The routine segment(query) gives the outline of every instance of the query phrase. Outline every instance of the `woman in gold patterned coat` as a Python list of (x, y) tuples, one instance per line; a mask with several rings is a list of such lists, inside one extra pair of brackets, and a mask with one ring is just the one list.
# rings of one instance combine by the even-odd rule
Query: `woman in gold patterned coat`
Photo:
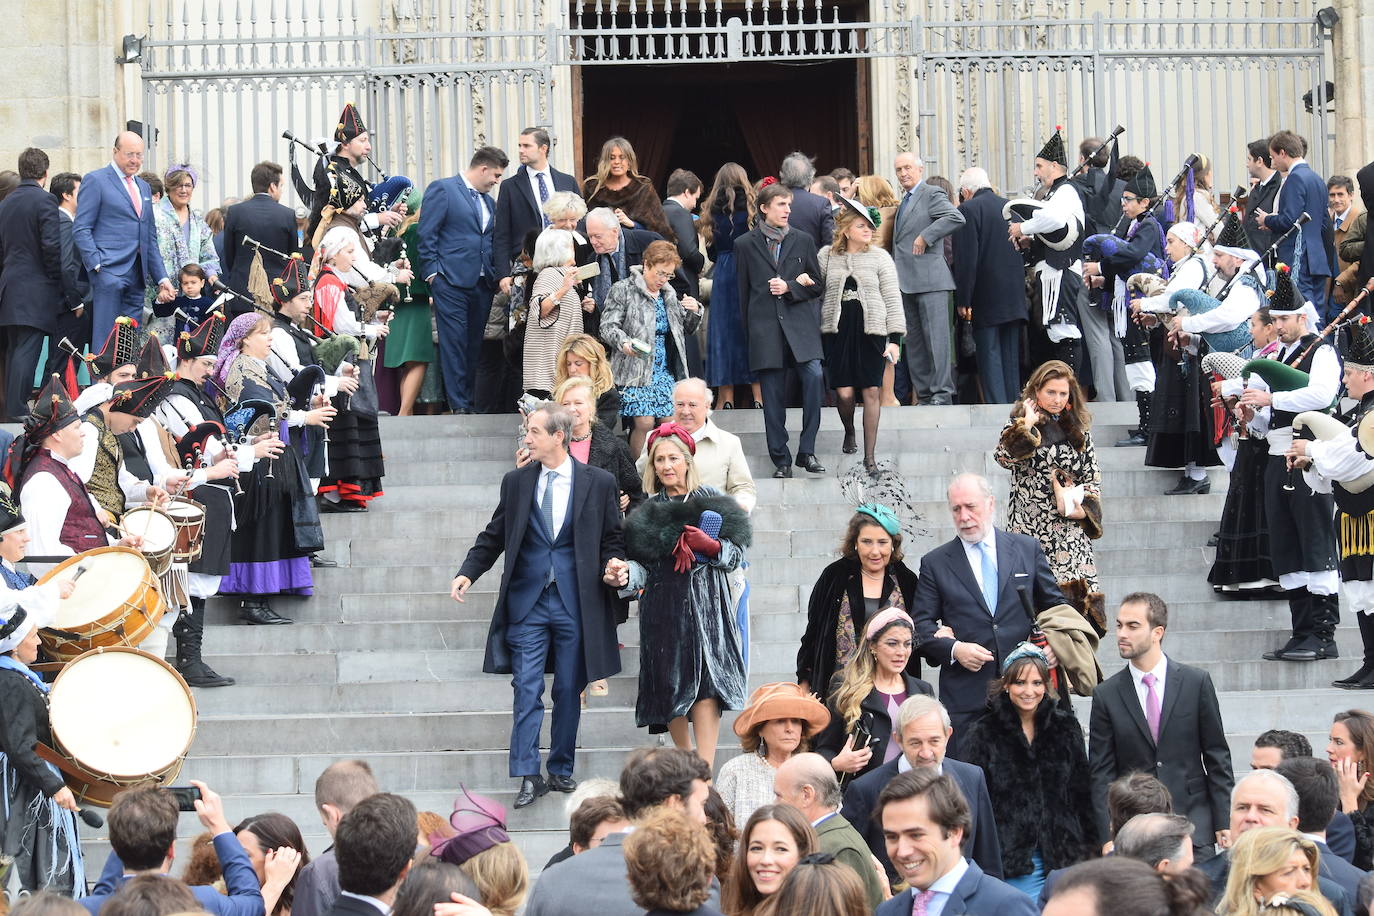
[(1006, 529), (1039, 539), (1058, 584), (1071, 605), (1078, 609), (1100, 634), (1105, 633), (1106, 622), (1092, 542), (1102, 534), (1101, 477), (1090, 432), (1091, 416), (1073, 370), (1063, 361), (1051, 360), (1041, 365), (1029, 379), (994, 452), (994, 459), (1012, 474)]

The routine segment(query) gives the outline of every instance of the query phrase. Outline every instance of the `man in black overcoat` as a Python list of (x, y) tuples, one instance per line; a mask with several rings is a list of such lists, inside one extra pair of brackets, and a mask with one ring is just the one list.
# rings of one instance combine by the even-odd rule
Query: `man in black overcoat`
[(820, 419), (823, 385), (819, 298), (823, 292), (815, 244), (808, 235), (789, 229), (792, 191), (778, 183), (763, 187), (756, 198), (760, 217), (754, 229), (739, 238), (735, 246), (740, 304), (748, 334), (751, 371), (757, 372), (761, 384), (768, 450), (775, 467), (774, 478), (792, 477), (792, 460), (786, 427), (786, 369), (795, 368), (802, 386), (803, 422), (795, 464), (812, 473), (826, 473), (814, 454)]
[[(514, 807), (523, 808), (548, 791), (572, 792), (577, 785), (572, 776), (580, 714), (580, 695), (590, 681), (608, 678), (620, 672), (614, 600), (606, 585), (620, 586), (627, 579), (616, 480), (609, 472), (577, 462), (568, 452), (573, 416), (563, 408), (545, 401), (526, 421), (525, 445), (533, 461), (504, 475), (499, 503), (486, 529), (479, 534), (452, 584), (451, 597), (462, 603), (470, 586), (504, 553), (506, 560), (486, 645), (483, 672), (512, 675), (514, 702), (508, 775), (522, 779)], [(540, 775), (539, 744), (545, 671), (553, 671), (553, 711), (547, 782)]]

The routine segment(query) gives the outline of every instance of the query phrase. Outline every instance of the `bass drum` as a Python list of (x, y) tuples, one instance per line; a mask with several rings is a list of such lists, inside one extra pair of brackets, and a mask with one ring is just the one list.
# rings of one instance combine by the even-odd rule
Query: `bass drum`
[(60, 769), (68, 786), (81, 802), (108, 807), (119, 791), (139, 785), (172, 783), (180, 771), (197, 729), (197, 709), (192, 693), (180, 675), (164, 661), (134, 648), (97, 649), (77, 657), (62, 669), (51, 689), (49, 714), (55, 749), (39, 745), (39, 754)]
[(72, 595), (59, 602), (56, 619), (50, 627), (39, 631), (40, 639), (49, 656), (56, 661), (67, 662), (95, 648), (136, 647), (150, 635), (166, 612), (166, 606), (157, 586), (157, 580), (144, 557), (139, 551), (120, 546), (97, 548), (68, 558), (45, 574), (37, 583), (76, 579)]

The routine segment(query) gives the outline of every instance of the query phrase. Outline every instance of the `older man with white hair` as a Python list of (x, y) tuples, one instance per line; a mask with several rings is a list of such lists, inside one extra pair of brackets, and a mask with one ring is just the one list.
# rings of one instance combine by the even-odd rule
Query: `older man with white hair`
[(915, 153), (902, 152), (895, 158), (894, 169), (903, 192), (893, 223), (892, 250), (906, 317), (907, 337), (906, 352), (915, 403), (945, 405), (953, 403), (954, 387), (950, 335), (949, 295), (957, 286), (944, 259), (942, 241), (966, 222), (942, 189), (924, 182), (924, 163)]
[[(989, 683), (998, 675), (1003, 660), (1019, 644), (1029, 638), (1035, 613), (1065, 602), (1038, 539), (994, 527), (995, 501), (989, 480), (979, 475), (967, 473), (956, 476), (947, 487), (948, 502), (957, 537), (928, 552), (921, 560), (916, 595), (910, 605), (920, 652), (930, 664), (939, 667), (940, 699), (949, 710), (956, 738), (986, 707)], [(954, 637), (936, 636), (942, 624), (953, 630)]]
[[(1298, 830), (1300, 800), (1296, 789), (1287, 778), (1272, 770), (1255, 770), (1240, 778), (1232, 789), (1228, 847), (1222, 854), (1198, 863), (1196, 867), (1209, 878), (1213, 891), (1213, 904), (1219, 903), (1224, 895), (1231, 865), (1230, 850), (1243, 833), (1259, 827), (1277, 827)], [(1349, 913), (1352, 902), (1340, 884), (1324, 875), (1313, 874), (1312, 878), (1317, 884), (1321, 893), (1332, 905), (1337, 913)]]
[(591, 295), (595, 303), (595, 314), (599, 314), (610, 288), (615, 282), (630, 276), (630, 268), (641, 265), (643, 253), (650, 243), (664, 238), (654, 231), (622, 227), (611, 208), (601, 207), (589, 211), (585, 218), (585, 233), (601, 271), (592, 281)]
[(992, 189), (986, 170), (977, 167), (968, 169), (960, 176), (959, 191), (961, 202), (958, 211), (965, 221), (952, 235), (956, 314), (972, 323), (978, 370), (985, 403), (1006, 404), (1017, 400), (1021, 388), (1020, 335), (1029, 313), (1029, 303), (1025, 293), (1023, 256), (1008, 239), (1002, 212), (1007, 200)]

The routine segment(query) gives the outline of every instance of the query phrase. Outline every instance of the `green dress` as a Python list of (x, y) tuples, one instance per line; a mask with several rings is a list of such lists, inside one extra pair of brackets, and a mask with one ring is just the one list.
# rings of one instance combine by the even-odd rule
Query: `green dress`
[[(403, 301), (397, 304), (384, 347), (384, 365), (388, 368), (399, 368), (409, 362), (429, 363), (435, 360), (435, 347), (432, 334), (429, 288), (421, 277), (424, 272), (419, 261), (417, 236), (418, 222), (408, 228), (403, 235), (406, 254), (417, 277), (409, 284), (409, 292), (413, 301), (409, 303)], [(405, 296), (405, 286), (401, 285), (402, 300)]]

